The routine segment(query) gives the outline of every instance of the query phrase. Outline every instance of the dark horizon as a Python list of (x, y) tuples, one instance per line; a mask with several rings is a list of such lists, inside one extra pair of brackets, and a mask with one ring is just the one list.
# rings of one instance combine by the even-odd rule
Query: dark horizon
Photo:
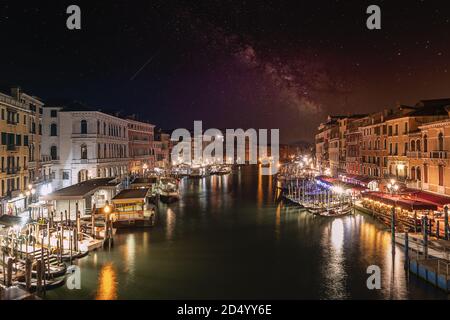
[[(450, 45), (442, 35), (450, 32), (450, 21), (445, 14), (446, 3), (439, 1), (428, 3), (421, 1), (357, 1), (281, 2), (275, 1), (244, 3), (233, 1), (154, 1), (150, 2), (92, 1), (76, 1), (82, 11), (82, 30), (70, 32), (66, 27), (68, 1), (38, 3), (20, 1), (1, 4), (0, 27), (2, 38), (8, 45), (1, 50), (2, 74), (1, 87), (19, 85), (27, 92), (47, 100), (60, 99), (76, 100), (106, 110), (137, 114), (162, 128), (192, 127), (193, 120), (203, 120), (205, 128), (280, 128), (281, 142), (311, 141), (316, 127), (329, 114), (348, 114), (379, 111), (400, 104), (412, 105), (420, 100), (450, 97), (450, 67), (449, 63)], [(382, 30), (369, 31), (366, 27), (366, 7), (371, 4), (380, 5), (382, 12)]]

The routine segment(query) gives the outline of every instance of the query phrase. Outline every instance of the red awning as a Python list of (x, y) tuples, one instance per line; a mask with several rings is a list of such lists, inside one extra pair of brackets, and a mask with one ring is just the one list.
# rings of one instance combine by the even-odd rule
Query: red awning
[(368, 192), (363, 195), (364, 198), (368, 198), (377, 201), (381, 202), (388, 205), (394, 205), (402, 208), (409, 211), (418, 210), (437, 210), (437, 205), (427, 202), (409, 199), (402, 196), (393, 196), (389, 194), (378, 192)]
[(450, 197), (439, 195), (433, 194), (431, 193), (418, 190), (408, 189), (407, 191), (409, 194), (409, 199), (414, 200), (422, 201), (431, 203), (439, 207), (442, 207), (450, 204)]

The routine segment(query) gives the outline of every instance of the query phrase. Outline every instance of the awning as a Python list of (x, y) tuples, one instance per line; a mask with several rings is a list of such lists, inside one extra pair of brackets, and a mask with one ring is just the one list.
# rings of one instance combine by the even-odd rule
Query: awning
[(450, 208), (450, 197), (439, 195), (433, 194), (431, 193), (418, 190), (410, 189), (408, 189), (405, 191), (409, 193), (409, 199), (427, 202), (431, 203), (438, 206), (439, 207), (443, 207), (448, 204)]
[(368, 192), (363, 195), (364, 198), (372, 199), (370, 200), (378, 201), (387, 205), (396, 206), (409, 211), (420, 210), (437, 210), (437, 206), (434, 204), (426, 202), (408, 199), (404, 198), (401, 196), (393, 196), (389, 194), (378, 192)]
[(362, 185), (367, 187), (369, 183), (373, 181), (378, 182), (378, 179), (373, 178), (365, 176), (349, 174), (344, 174), (346, 175), (341, 175), (343, 181), (348, 182), (355, 184)]

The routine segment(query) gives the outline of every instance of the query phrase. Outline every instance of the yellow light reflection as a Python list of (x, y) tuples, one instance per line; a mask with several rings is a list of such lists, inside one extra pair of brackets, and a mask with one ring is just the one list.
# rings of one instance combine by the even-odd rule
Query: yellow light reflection
[(170, 208), (167, 209), (166, 220), (166, 238), (168, 239), (172, 239), (175, 227), (176, 221), (176, 216), (172, 209)]
[(96, 300), (113, 300), (117, 299), (117, 278), (115, 269), (112, 263), (106, 263), (102, 268), (100, 272)]

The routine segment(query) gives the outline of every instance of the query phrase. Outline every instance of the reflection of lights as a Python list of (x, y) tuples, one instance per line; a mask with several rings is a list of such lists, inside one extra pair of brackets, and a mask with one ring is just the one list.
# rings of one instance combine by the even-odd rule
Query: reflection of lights
[(172, 209), (168, 208), (167, 211), (166, 215), (167, 231), (166, 235), (167, 239), (172, 239), (175, 228), (176, 220), (176, 216)]
[(333, 248), (337, 251), (341, 251), (344, 240), (344, 227), (343, 220), (339, 219), (332, 221), (331, 232), (331, 242), (333, 246)]
[(116, 273), (112, 263), (106, 263), (102, 268), (100, 272), (99, 279), (99, 284), (96, 297), (97, 300), (110, 300), (117, 299), (117, 290)]

